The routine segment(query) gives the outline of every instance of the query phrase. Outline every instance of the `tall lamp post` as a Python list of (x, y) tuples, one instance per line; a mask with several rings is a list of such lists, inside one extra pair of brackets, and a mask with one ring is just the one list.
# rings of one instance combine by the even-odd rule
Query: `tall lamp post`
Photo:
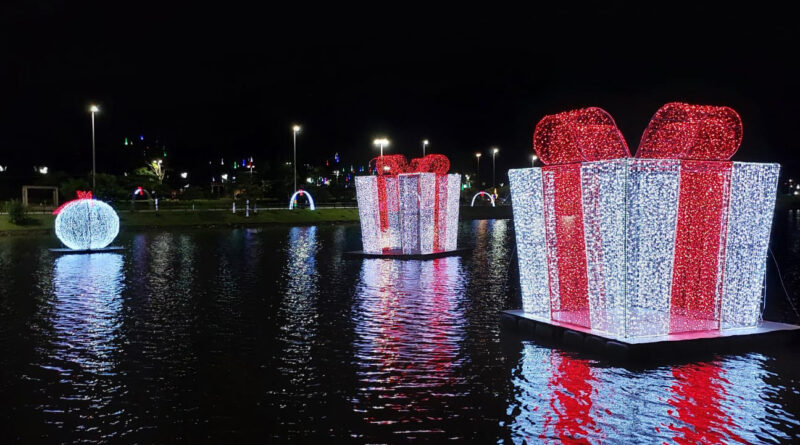
[(293, 125), (292, 129), (293, 133), (293, 165), (294, 187), (294, 191), (297, 191), (297, 173), (296, 164), (297, 166), (296, 157), (296, 145), (297, 135), (302, 128), (298, 125)]
[(495, 174), (496, 169), (495, 168), (495, 159), (496, 155), (499, 151), (499, 149), (495, 147), (493, 149), (492, 147), (492, 151), (493, 171), (492, 177), (493, 181), (493, 187), (496, 187)]
[(96, 105), (91, 105), (90, 108), (91, 116), (92, 138), (92, 191), (96, 194), (95, 187), (95, 176), (96, 170), (95, 151), (96, 153), (95, 144), (95, 113), (99, 112), (99, 107)]
[(477, 160), (477, 165), (476, 180), (478, 184), (478, 188), (481, 188), (480, 177), (480, 159), (482, 154), (478, 151), (475, 155)]
[(389, 145), (389, 141), (387, 138), (383, 137), (384, 138), (378, 138), (373, 141), (373, 144), (380, 147), (380, 152), (381, 162), (382, 160), (384, 147), (388, 146)]
[(429, 140), (426, 139), (422, 141), (423, 157), (426, 155), (426, 146), (429, 145)]

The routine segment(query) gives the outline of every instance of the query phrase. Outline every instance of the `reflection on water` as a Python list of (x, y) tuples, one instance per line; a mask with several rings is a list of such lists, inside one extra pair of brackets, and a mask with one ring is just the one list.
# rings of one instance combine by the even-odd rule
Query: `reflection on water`
[[(174, 441), (232, 443), (273, 442), (394, 443), (418, 439), (436, 441), (464, 440), (479, 443), (593, 442), (602, 443), (791, 442), (800, 430), (800, 354), (793, 348), (700, 358), (631, 369), (536, 344), (500, 330), (498, 311), (520, 306), (513, 229), (510, 220), (461, 222), (458, 244), (475, 248), (470, 255), (426, 261), (342, 260), (342, 252), (360, 248), (358, 224), (123, 233), (117, 241), (126, 248), (121, 253), (53, 256), (47, 249), (58, 242), (50, 237), (0, 237), (0, 442), (98, 442), (165, 443)], [(791, 293), (800, 287), (800, 213), (777, 218), (773, 248)], [(768, 270), (767, 318), (795, 321), (793, 313)]]
[(41, 308), (47, 325), (49, 344), (42, 348), (39, 364), (44, 376), (51, 375), (49, 384), (41, 388), (42, 399), (39, 408), (45, 415), (44, 422), (56, 425), (69, 421), (90, 422), (100, 418), (106, 422), (118, 421), (120, 413), (109, 407), (115, 397), (126, 390), (124, 386), (117, 378), (117, 354), (120, 344), (119, 336), (123, 321), (121, 317), (123, 278), (122, 270), (123, 260), (121, 255), (113, 253), (67, 254), (56, 258), (53, 273), (53, 295), (48, 305)]
[(453, 390), (463, 382), (463, 377), (457, 374), (460, 364), (459, 347), (464, 335), (462, 327), (463, 314), (458, 304), (464, 292), (463, 273), (459, 256), (426, 261), (396, 261), (377, 259), (364, 260), (356, 293), (357, 306), (355, 329), (356, 334), (354, 358), (360, 367), (357, 371), (359, 388), (353, 398), (354, 410), (362, 416), (372, 434), (382, 435), (381, 426), (388, 426), (388, 430), (409, 437), (439, 436), (444, 434), (457, 435), (457, 431), (445, 431), (441, 422), (446, 415), (451, 404), (457, 405), (458, 392)]
[(773, 386), (767, 381), (769, 374), (765, 369), (765, 357), (755, 353), (655, 368), (633, 370), (603, 366), (599, 363), (554, 349), (547, 349), (524, 341), (519, 366), (512, 371), (515, 396), (508, 411), (513, 417), (510, 427), (516, 440), (555, 442), (565, 441), (572, 442), (601, 443), (611, 439), (627, 443), (650, 442), (682, 443), (749, 443), (766, 441), (781, 442), (797, 437), (798, 413), (786, 411), (776, 400)]

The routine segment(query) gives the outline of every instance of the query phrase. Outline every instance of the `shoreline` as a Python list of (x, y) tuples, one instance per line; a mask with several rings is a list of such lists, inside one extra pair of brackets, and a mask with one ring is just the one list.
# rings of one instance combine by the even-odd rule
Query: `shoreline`
[[(167, 212), (123, 212), (119, 214), (120, 220), (121, 232), (133, 229), (138, 230), (149, 230), (183, 228), (197, 229), (210, 228), (247, 228), (290, 225), (297, 226), (344, 223), (359, 223), (358, 208), (324, 208), (315, 210), (300, 210), (276, 209), (251, 212), (250, 217), (245, 217), (243, 212), (232, 213), (221, 211)], [(0, 216), (0, 237), (24, 235), (41, 235), (53, 233), (55, 216), (47, 214), (32, 214), (28, 217), (35, 222), (28, 225), (14, 225), (8, 222), (5, 215)], [(459, 211), (459, 220), (499, 219), (511, 219), (511, 206), (500, 207), (461, 207)]]

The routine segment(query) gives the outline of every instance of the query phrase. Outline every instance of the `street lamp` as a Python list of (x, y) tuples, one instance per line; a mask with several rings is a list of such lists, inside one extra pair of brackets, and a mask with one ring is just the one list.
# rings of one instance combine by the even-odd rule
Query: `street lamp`
[(499, 149), (495, 147), (493, 148), (492, 149), (492, 154), (493, 168), (493, 172), (492, 176), (493, 182), (492, 186), (495, 187), (496, 182), (495, 179), (495, 159), (496, 155), (499, 151)]
[(479, 151), (475, 154), (477, 161), (477, 165), (476, 180), (478, 184), (479, 189), (481, 185), (480, 182), (480, 159), (482, 155)]
[(90, 106), (91, 117), (92, 137), (92, 190), (95, 191), (95, 172), (96, 168), (95, 155), (95, 113), (99, 112), (99, 107), (94, 104)]
[(297, 173), (296, 164), (297, 166), (296, 157), (296, 138), (297, 134), (302, 128), (298, 125), (293, 125), (292, 129), (293, 133), (293, 149), (294, 159), (293, 163), (294, 177), (294, 190), (297, 191)]
[(429, 140), (426, 139), (422, 141), (423, 157), (424, 157), (426, 153), (426, 146), (429, 145)]
[(538, 156), (535, 154), (531, 155), (532, 167), (534, 167), (537, 160), (538, 160)]
[(378, 138), (373, 141), (373, 144), (380, 147), (380, 155), (381, 159), (383, 157), (383, 153), (384, 147), (388, 146), (389, 145), (389, 141), (388, 139), (384, 137), (385, 138)]

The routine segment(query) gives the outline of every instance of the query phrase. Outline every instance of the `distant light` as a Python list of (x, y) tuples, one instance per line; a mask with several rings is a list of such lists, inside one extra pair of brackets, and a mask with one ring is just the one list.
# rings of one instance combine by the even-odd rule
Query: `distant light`
[(493, 147), (493, 154), (497, 154), (499, 151), (499, 149), (495, 147), (494, 149)]
[(186, 179), (188, 176), (188, 172), (183, 172), (180, 174), (181, 178)]
[(0, 172), (4, 172), (6, 171), (8, 167), (6, 166), (4, 166), (0, 165)]
[(479, 152), (477, 154), (476, 152), (476, 157), (479, 158), (483, 155)]
[(536, 160), (538, 160), (538, 156), (534, 154), (533, 156), (532, 154), (532, 159), (535, 163)]
[(48, 172), (48, 167), (44, 166), (38, 168), (38, 172), (41, 174), (47, 174)]
[(128, 139), (127, 136), (124, 140), (124, 144), (125, 146), (129, 145)]
[(301, 128), (299, 125), (294, 125), (292, 128), (293, 132), (296, 133), (300, 132)]
[(99, 112), (99, 107), (96, 105), (91, 105), (90, 108), (90, 112), (94, 113)]
[(143, 141), (144, 140), (144, 136), (142, 133), (139, 137), (140, 141)]
[(385, 147), (389, 145), (389, 140), (386, 138), (378, 138), (373, 141), (374, 145), (378, 146), (382, 146)]
[(425, 145), (429, 145), (429, 140), (425, 139), (427, 140), (423, 140), (423, 144)]
[(225, 181), (228, 179), (228, 174), (222, 174), (221, 177), (222, 180)]

